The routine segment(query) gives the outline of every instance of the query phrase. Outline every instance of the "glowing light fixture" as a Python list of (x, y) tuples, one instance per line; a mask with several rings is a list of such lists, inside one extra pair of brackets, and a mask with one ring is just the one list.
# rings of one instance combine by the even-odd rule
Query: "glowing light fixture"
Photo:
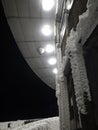
[(49, 59), (48, 62), (51, 66), (52, 65), (56, 64), (57, 61), (56, 58), (53, 57)]
[(48, 36), (52, 33), (51, 28), (49, 25), (44, 25), (41, 31), (42, 31), (43, 35)]
[(49, 11), (53, 8), (54, 4), (54, 0), (42, 0), (42, 6), (43, 10), (48, 11)]
[(48, 44), (45, 48), (45, 51), (48, 53), (50, 53), (54, 51), (54, 49), (53, 45)]
[(53, 71), (54, 74), (57, 74), (58, 72), (57, 68), (54, 68)]

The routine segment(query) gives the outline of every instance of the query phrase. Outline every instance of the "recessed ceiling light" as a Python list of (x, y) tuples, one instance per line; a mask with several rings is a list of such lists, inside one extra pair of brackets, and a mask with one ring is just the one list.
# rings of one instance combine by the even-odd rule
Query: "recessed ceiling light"
[(48, 36), (52, 33), (51, 28), (49, 25), (44, 25), (42, 29), (42, 31), (43, 35)]
[(54, 0), (42, 0), (42, 6), (43, 10), (48, 11), (49, 11), (53, 8), (54, 4)]
[(48, 53), (50, 53), (54, 51), (54, 49), (53, 45), (49, 45), (51, 44), (47, 45), (45, 48), (45, 51)]
[(54, 74), (57, 74), (58, 72), (57, 68), (54, 68), (53, 71)]
[(52, 65), (56, 64), (57, 61), (56, 58), (53, 57), (49, 59), (48, 62), (51, 66)]

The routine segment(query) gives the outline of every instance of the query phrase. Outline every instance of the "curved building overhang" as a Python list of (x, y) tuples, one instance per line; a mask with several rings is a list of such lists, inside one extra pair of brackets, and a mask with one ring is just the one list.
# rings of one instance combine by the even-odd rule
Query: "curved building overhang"
[[(31, 68), (33, 72), (35, 72), (36, 75), (49, 86), (54, 89), (55, 89), (55, 73), (54, 75), (53, 70), (56, 66), (56, 64), (54, 65), (50, 65), (48, 62), (48, 61), (51, 57), (55, 57), (55, 50), (54, 50), (50, 53), (45, 52), (47, 51), (43, 51), (48, 44), (52, 45), (55, 48), (54, 26), (55, 22), (55, 15), (56, 1), (54, 0), (54, 4), (53, 8), (49, 11), (44, 11), (42, 7), (42, 0), (2, 0), (2, 5), (3, 3), (4, 10), (7, 20), (8, 23), (15, 40), (17, 45), (19, 48), (24, 58), (28, 64)], [(46, 32), (44, 35), (42, 32), (42, 28), (45, 26), (43, 25), (48, 25), (49, 29), (50, 27), (50, 35), (47, 35), (49, 32)]]

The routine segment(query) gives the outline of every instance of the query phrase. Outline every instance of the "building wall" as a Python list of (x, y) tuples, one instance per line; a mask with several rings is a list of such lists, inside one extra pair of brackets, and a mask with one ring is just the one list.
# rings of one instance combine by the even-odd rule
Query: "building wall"
[[(65, 16), (67, 13), (67, 23), (65, 32), (61, 41), (59, 40), (60, 43), (57, 45), (57, 49), (61, 49), (61, 56), (59, 59), (57, 55), (58, 61), (58, 63), (62, 64), (60, 65), (62, 66), (58, 67), (58, 73), (59, 71), (61, 72), (60, 74), (63, 75), (67, 68), (66, 66), (69, 61), (71, 65), (70, 67), (70, 71), (72, 75), (74, 86), (74, 90), (76, 91), (72, 93), (74, 93), (76, 97), (75, 98), (78, 109), (78, 113), (80, 126), (75, 128), (71, 127), (73, 126), (71, 119), (71, 117), (69, 123), (70, 125), (68, 129), (71, 130), (82, 127), (83, 130), (96, 130), (96, 125), (95, 118), (93, 110), (93, 103), (94, 103), (92, 99), (92, 91), (90, 90), (89, 81), (91, 79), (89, 79), (86, 71), (87, 67), (85, 66), (85, 62), (83, 54), (83, 44), (84, 46), (87, 39), (91, 34), (94, 29), (98, 23), (98, 19), (96, 19), (98, 15), (97, 11), (98, 5), (98, 1), (96, 0), (95, 1), (91, 0), (75, 0), (72, 7), (69, 11), (65, 9)], [(71, 106), (71, 101), (70, 91), (68, 87), (68, 94), (67, 92), (69, 102), (63, 103), (65, 99), (64, 98), (66, 97), (60, 98), (59, 96), (59, 100), (64, 106), (63, 108), (68, 108), (70, 109), (66, 109), (69, 111), (70, 118), (72, 115)], [(61, 123), (61, 130), (63, 130), (63, 126), (64, 125), (67, 130), (66, 122), (62, 125), (62, 119), (64, 123), (64, 118), (62, 118), (62, 116), (64, 111), (62, 108), (62, 105), (59, 104), (60, 113)], [(65, 91), (61, 91), (62, 85), (63, 84), (59, 85), (60, 93), (61, 96), (62, 94)], [(58, 74), (58, 81), (61, 82), (62, 82), (59, 77), (59, 73)], [(67, 72), (65, 75), (65, 78), (67, 78)], [(65, 86), (69, 87), (68, 84), (65, 84)], [(65, 121), (68, 119), (67, 117)], [(58, 33), (61, 34), (61, 32)], [(92, 18), (92, 22), (91, 20)]]
[(92, 34), (86, 42), (83, 48), (84, 50), (84, 54), (85, 62), (87, 70), (88, 77), (89, 81), (90, 88), (92, 96), (93, 104), (93, 109), (96, 120), (97, 126), (98, 124), (98, 25), (97, 25), (93, 32), (92, 33)]

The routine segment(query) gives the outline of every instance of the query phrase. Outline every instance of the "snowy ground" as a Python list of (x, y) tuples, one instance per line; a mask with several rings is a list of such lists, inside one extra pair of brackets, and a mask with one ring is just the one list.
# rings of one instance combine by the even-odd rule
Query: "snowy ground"
[[(19, 120), (21, 121), (8, 122), (0, 123), (0, 130), (59, 130), (59, 117), (51, 117), (53, 118), (48, 118), (33, 122), (26, 124), (24, 124), (24, 121), (23, 121)], [(8, 123), (12, 123), (11, 124), (10, 128), (8, 128)]]

